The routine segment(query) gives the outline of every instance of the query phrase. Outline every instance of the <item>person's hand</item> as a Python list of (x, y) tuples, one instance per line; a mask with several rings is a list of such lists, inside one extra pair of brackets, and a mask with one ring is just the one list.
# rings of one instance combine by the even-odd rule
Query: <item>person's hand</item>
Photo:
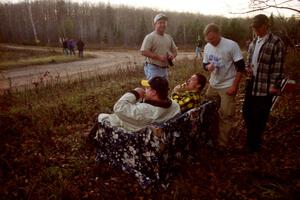
[(215, 67), (211, 62), (208, 66), (207, 64), (207, 70), (210, 72), (214, 71)]
[(170, 54), (168, 54), (167, 59), (172, 60), (175, 58), (174, 55)]
[(273, 95), (277, 95), (277, 96), (281, 94), (281, 93), (280, 89), (273, 87), (275, 86), (270, 86), (269, 91), (270, 94)]
[(145, 95), (145, 90), (142, 88), (135, 88), (135, 91), (138, 92), (140, 99), (143, 99)]
[(181, 90), (181, 85), (178, 85), (174, 87), (173, 91), (175, 92), (179, 92), (180, 88)]
[(238, 87), (233, 85), (231, 87), (230, 86), (226, 92), (227, 95), (231, 96), (236, 94), (238, 90)]
[(175, 92), (182, 92), (180, 91), (185, 90), (186, 84), (187, 83), (182, 83), (184, 84), (178, 85), (172, 90)]
[(167, 62), (168, 60), (167, 56), (159, 55), (158, 58), (159, 61), (163, 62)]
[(251, 78), (253, 75), (253, 71), (251, 67), (252, 66), (248, 66), (245, 68), (247, 77)]

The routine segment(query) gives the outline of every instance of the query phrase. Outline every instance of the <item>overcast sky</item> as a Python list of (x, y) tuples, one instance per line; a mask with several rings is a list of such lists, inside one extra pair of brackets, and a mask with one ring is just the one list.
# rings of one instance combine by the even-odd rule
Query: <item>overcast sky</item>
[[(108, 3), (108, 2), (112, 5), (125, 5), (137, 7), (147, 7), (156, 9), (161, 10), (166, 10), (184, 12), (188, 12), (199, 13), (207, 15), (220, 15), (229, 17), (246, 16), (244, 15), (233, 15), (229, 13), (235, 12), (239, 12), (244, 11), (248, 9), (248, 5), (250, 0), (72, 0), (70, 1), (97, 3), (101, 2)], [(279, 13), (286, 16), (290, 16), (296, 13), (291, 11), (271, 9), (262, 13), (269, 14), (272, 12), (276, 15)], [(293, 0), (292, 3), (286, 4), (289, 6), (300, 9), (300, 0)], [(17, 2), (22, 0), (0, 0), (0, 2)], [(285, 0), (276, 0), (277, 4)], [(251, 17), (255, 14), (250, 14)]]

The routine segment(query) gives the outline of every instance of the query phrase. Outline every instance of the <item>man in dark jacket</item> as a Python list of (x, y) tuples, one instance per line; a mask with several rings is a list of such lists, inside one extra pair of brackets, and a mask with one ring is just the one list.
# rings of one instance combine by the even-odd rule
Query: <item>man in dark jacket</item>
[(78, 52), (80, 58), (83, 58), (83, 52), (85, 44), (80, 38), (77, 42), (77, 46)]
[(63, 47), (63, 53), (66, 55), (68, 55), (68, 40), (65, 38), (64, 38), (62, 43)]

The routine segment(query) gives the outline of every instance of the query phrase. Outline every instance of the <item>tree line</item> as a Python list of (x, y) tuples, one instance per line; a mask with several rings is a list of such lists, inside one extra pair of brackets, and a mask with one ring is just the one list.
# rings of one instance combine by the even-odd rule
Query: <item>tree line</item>
[[(81, 38), (88, 44), (92, 44), (98, 47), (120, 46), (125, 47), (138, 47), (146, 34), (152, 31), (153, 27), (153, 18), (159, 11), (147, 8), (135, 8), (124, 6), (112, 6), (109, 4), (100, 3), (96, 4), (84, 3), (79, 3), (61, 0), (26, 0), (16, 3), (0, 3), (0, 42), (5, 43), (35, 44), (48, 45), (58, 45), (61, 38), (72, 38), (77, 39)], [(253, 37), (250, 25), (252, 19), (246, 18), (228, 18), (220, 16), (208, 16), (192, 13), (164, 12), (169, 16), (168, 31), (172, 36), (177, 44), (183, 46), (194, 46), (199, 37), (203, 39), (202, 33), (206, 24), (213, 22), (220, 25), (223, 35), (236, 41), (244, 46), (247, 40)], [(272, 30), (286, 39), (290, 44), (300, 43), (300, 20), (294, 17), (288, 18), (271, 15), (271, 20)]]

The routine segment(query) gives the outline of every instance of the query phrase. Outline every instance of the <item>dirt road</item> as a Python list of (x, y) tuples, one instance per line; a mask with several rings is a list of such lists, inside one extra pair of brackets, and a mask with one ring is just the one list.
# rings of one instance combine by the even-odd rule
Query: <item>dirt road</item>
[[(86, 52), (93, 55), (96, 57), (91, 59), (66, 63), (55, 64), (37, 65), (0, 71), (0, 90), (3, 90), (11, 88), (16, 88), (33, 87), (34, 85), (43, 81), (44, 82), (56, 80), (68, 80), (78, 78), (95, 76), (96, 75), (103, 74), (112, 73), (123, 68), (138, 67), (143, 67), (143, 63), (144, 57), (139, 54), (139, 51), (135, 51), (131, 50), (127, 51), (98, 51), (88, 51)], [(56, 48), (32, 47), (23, 46), (5, 45), (5, 47), (17, 49), (23, 49), (43, 51), (56, 50), (61, 50)], [(178, 60), (185, 58), (193, 58), (194, 54), (191, 52), (179, 52), (177, 59)]]

